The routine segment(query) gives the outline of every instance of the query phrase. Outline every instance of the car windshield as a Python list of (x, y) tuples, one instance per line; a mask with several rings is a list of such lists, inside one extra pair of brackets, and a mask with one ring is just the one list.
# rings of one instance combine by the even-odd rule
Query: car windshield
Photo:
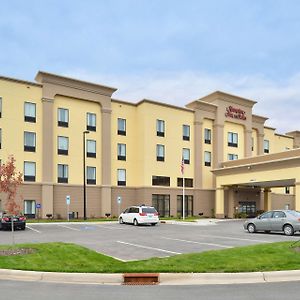
[(156, 212), (155, 208), (151, 207), (144, 207), (146, 208), (142, 208), (142, 212), (145, 213), (156, 213)]
[(292, 210), (288, 212), (293, 215), (295, 217), (299, 218), (300, 216), (300, 212), (298, 211), (297, 211)]

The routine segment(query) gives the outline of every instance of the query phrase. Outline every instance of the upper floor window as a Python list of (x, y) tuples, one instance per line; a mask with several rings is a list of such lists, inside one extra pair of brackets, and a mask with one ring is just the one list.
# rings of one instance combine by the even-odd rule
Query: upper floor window
[[(0, 150), (2, 147), (2, 130), (0, 127)], [(1, 159), (0, 161), (0, 166), (1, 164)]]
[(62, 164), (58, 164), (58, 183), (68, 183), (68, 165)]
[(270, 150), (269, 145), (269, 140), (264, 140), (264, 153), (269, 153)]
[(285, 188), (285, 192), (286, 194), (290, 194), (290, 187), (288, 186), (286, 187)]
[(63, 127), (68, 127), (69, 119), (69, 110), (67, 109), (62, 108), (58, 108), (58, 126)]
[(87, 167), (87, 184), (96, 184), (96, 167)]
[(164, 161), (165, 159), (165, 149), (164, 145), (159, 144), (157, 145), (156, 146), (156, 153), (157, 161)]
[(126, 170), (124, 169), (118, 169), (117, 172), (117, 176), (118, 186), (126, 186)]
[(35, 152), (36, 150), (36, 133), (32, 132), (28, 132), (26, 130), (24, 133), (24, 151), (31, 152)]
[(152, 176), (152, 185), (157, 186), (170, 186), (170, 177), (160, 176)]
[(36, 178), (36, 164), (35, 162), (25, 161), (24, 164), (24, 181), (28, 181), (35, 182)]
[(228, 133), (228, 146), (233, 147), (238, 147), (238, 135), (237, 133), (229, 132)]
[(228, 160), (237, 160), (238, 159), (238, 155), (236, 154), (228, 154)]
[(157, 136), (159, 136), (164, 137), (165, 135), (165, 122), (162, 120), (157, 120), (156, 122), (156, 126)]
[(94, 113), (87, 113), (87, 130), (90, 131), (96, 131), (96, 114)]
[(183, 148), (182, 155), (182, 156), (184, 160), (184, 164), (190, 164), (190, 149), (186, 148)]
[(94, 140), (87, 140), (87, 157), (91, 157), (95, 158), (96, 156), (96, 141)]
[(188, 125), (183, 125), (183, 140), (185, 140), (189, 141), (190, 139), (190, 126)]
[(126, 136), (126, 119), (118, 118), (118, 135), (121, 135)]
[(205, 151), (204, 154), (204, 165), (207, 166), (211, 166), (211, 152), (207, 151)]
[(211, 144), (211, 129), (205, 128), (204, 131), (204, 142), (207, 144)]
[[(191, 178), (184, 178), (185, 187), (193, 187), (193, 179)], [(177, 185), (178, 187), (182, 187), (183, 185), (183, 178), (177, 178)]]
[(36, 121), (36, 104), (34, 103), (29, 102), (25, 102), (24, 107), (24, 121), (28, 122), (32, 122), (35, 123)]
[(2, 116), (2, 97), (0, 97), (0, 119)]
[(254, 151), (254, 139), (252, 136), (251, 141), (251, 150)]
[(122, 160), (126, 161), (126, 144), (124, 144), (118, 143), (117, 150), (118, 160)]
[(69, 138), (64, 136), (58, 136), (58, 154), (64, 155), (68, 155)]

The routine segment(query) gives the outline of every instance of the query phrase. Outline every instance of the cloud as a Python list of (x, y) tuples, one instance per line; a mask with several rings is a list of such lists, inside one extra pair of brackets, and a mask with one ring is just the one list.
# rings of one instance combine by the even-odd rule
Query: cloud
[(118, 91), (114, 94), (114, 98), (135, 102), (145, 98), (176, 105), (183, 106), (192, 101), (218, 90), (257, 101), (253, 111), (256, 114), (264, 116), (269, 118), (266, 125), (277, 128), (277, 132), (283, 133), (295, 130), (300, 130), (300, 73), (279, 82), (275, 80), (268, 79), (261, 75), (250, 75), (212, 74), (197, 72), (157, 72), (151, 71), (136, 75), (93, 74), (80, 70), (74, 70), (66, 73), (65, 75), (100, 83), (106, 85), (117, 87)]

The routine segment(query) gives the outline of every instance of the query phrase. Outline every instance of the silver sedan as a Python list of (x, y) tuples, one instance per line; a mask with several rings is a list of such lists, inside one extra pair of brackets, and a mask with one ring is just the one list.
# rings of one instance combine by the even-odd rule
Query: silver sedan
[(272, 231), (283, 231), (285, 235), (292, 236), (296, 231), (300, 231), (300, 212), (293, 210), (276, 210), (272, 211), (268, 211), (255, 218), (246, 220), (244, 224), (244, 229), (249, 231), (247, 232), (252, 233), (259, 231), (263, 231), (268, 233)]

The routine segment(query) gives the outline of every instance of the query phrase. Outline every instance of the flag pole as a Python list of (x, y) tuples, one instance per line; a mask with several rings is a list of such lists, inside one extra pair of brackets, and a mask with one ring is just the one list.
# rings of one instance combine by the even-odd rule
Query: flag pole
[(185, 183), (184, 172), (183, 175), (183, 220), (185, 220)]

